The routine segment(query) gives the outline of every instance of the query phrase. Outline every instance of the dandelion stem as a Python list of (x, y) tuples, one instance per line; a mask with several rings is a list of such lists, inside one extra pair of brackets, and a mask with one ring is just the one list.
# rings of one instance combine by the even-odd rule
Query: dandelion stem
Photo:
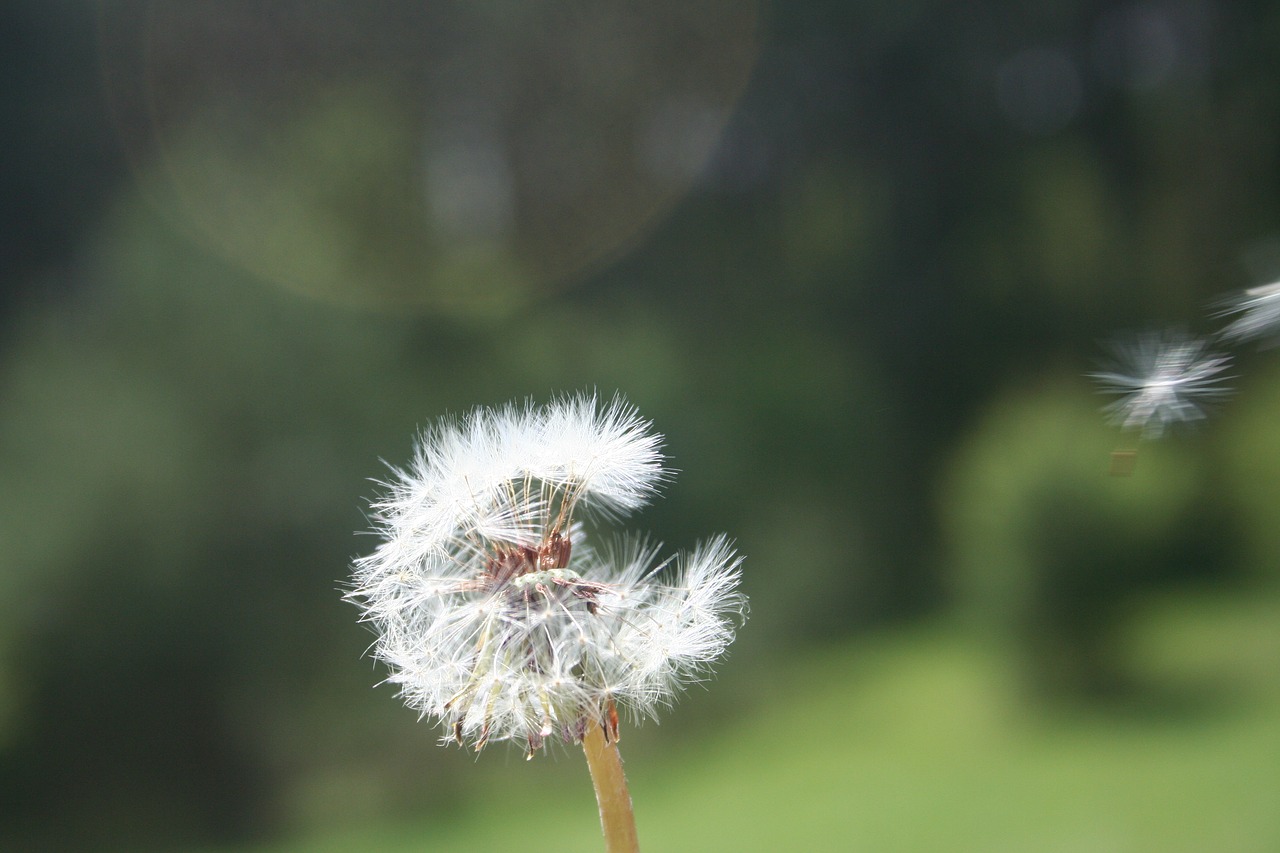
[(602, 725), (591, 724), (584, 735), (582, 742), (596, 794), (607, 853), (638, 853), (639, 849), (632, 805), (616, 740), (607, 740)]

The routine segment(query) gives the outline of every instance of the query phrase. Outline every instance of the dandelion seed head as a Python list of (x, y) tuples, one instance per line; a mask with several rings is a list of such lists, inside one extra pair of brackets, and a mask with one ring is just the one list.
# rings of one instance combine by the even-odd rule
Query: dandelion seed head
[(707, 675), (710, 665), (724, 654), (745, 611), (745, 599), (738, 591), (741, 559), (725, 537), (715, 537), (688, 554), (661, 561), (659, 545), (634, 537), (597, 550), (577, 515), (594, 512), (602, 518), (620, 518), (649, 501), (667, 476), (660, 450), (661, 438), (625, 401), (578, 394), (548, 403), (477, 410), (424, 431), (410, 466), (394, 472), (375, 508), (374, 522), (383, 540), (372, 553), (355, 561), (349, 595), (379, 635), (373, 652), (389, 666), (386, 682), (397, 686), (406, 704), (443, 725), (446, 738), (480, 748), (490, 741), (517, 740), (533, 755), (551, 737), (578, 740), (589, 724), (610, 725), (619, 707), (633, 718), (653, 717), (682, 687)]
[(1247, 289), (1229, 297), (1220, 304), (1216, 317), (1236, 316), (1220, 333), (1224, 340), (1236, 342), (1261, 339), (1271, 339), (1271, 344), (1280, 339), (1280, 281), (1269, 284)]
[(1105, 408), (1113, 421), (1125, 429), (1139, 430), (1145, 438), (1158, 438), (1174, 423), (1203, 420), (1207, 404), (1230, 393), (1220, 382), (1227, 377), (1220, 375), (1231, 365), (1229, 356), (1208, 353), (1206, 341), (1192, 338), (1179, 331), (1169, 331), (1145, 334), (1128, 343), (1114, 347), (1117, 363), (1114, 370), (1089, 374), (1099, 383), (1102, 392), (1120, 396)]

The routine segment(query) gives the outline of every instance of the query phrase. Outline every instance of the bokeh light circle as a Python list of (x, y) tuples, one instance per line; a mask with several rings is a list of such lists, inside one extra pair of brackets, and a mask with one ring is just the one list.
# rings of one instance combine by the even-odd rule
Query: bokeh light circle
[(645, 4), (540, 2), (324, 3), (295, 1), (170, 4), (138, 0), (105, 6), (101, 30), (105, 80), (124, 145), (151, 195), (206, 246), (261, 277), (321, 298), (345, 302), (467, 312), (501, 312), (568, 281), (626, 249), (688, 190), (711, 155), (756, 60), (757, 8), (741, 0), (651, 0)]

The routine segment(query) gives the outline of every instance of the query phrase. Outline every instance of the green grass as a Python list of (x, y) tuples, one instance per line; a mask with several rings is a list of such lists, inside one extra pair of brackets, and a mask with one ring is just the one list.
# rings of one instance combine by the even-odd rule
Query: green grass
[[(627, 752), (641, 840), (648, 851), (976, 851), (1214, 853), (1280, 851), (1280, 609), (1270, 602), (1188, 603), (1173, 600), (1137, 619), (1131, 645), (1135, 665), (1154, 681), (1146, 700), (1088, 708), (1037, 710), (1022, 702), (1001, 661), (961, 632), (945, 627), (881, 637), (811, 654), (760, 682), (761, 705), (748, 716), (726, 721), (686, 748), (647, 760), (645, 752)], [(582, 786), (521, 788), (516, 767), (490, 798), (449, 819), (378, 826), (264, 848), (259, 853), (459, 851), (602, 851), (584, 768)], [(648, 730), (633, 746), (655, 742)]]

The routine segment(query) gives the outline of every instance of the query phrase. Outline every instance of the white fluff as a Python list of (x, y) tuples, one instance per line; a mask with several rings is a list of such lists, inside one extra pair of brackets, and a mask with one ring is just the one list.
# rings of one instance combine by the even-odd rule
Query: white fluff
[(577, 514), (586, 509), (606, 518), (621, 517), (647, 503), (666, 477), (658, 434), (623, 400), (580, 395), (556, 399), (545, 407), (509, 405), (495, 410), (481, 408), (425, 431), (412, 464), (395, 475), (374, 510), (383, 544), (354, 564), (354, 588), (348, 593), (379, 633), (375, 654), (386, 662), (406, 704), (441, 722), (448, 736), (481, 747), (490, 740), (520, 740), (531, 756), (550, 735), (578, 741), (588, 724), (616, 725), (616, 705), (635, 717), (652, 717), (684, 684), (703, 675), (734, 638), (735, 618), (744, 615), (746, 600), (738, 591), (740, 558), (723, 536), (671, 560), (674, 578), (660, 581), (658, 547), (636, 538), (610, 549), (593, 550)]
[(1221, 304), (1218, 316), (1238, 315), (1220, 333), (1222, 338), (1229, 341), (1243, 341), (1270, 338), (1272, 343), (1280, 336), (1280, 281), (1247, 289), (1232, 296)]
[(1177, 331), (1143, 335), (1131, 343), (1116, 349), (1120, 363), (1115, 370), (1090, 374), (1101, 384), (1103, 392), (1121, 395), (1118, 399), (1106, 407), (1115, 422), (1124, 428), (1141, 430), (1144, 437), (1158, 439), (1171, 424), (1203, 419), (1205, 403), (1230, 393), (1218, 384), (1224, 377), (1220, 375), (1230, 364), (1229, 356), (1206, 353), (1207, 344)]

